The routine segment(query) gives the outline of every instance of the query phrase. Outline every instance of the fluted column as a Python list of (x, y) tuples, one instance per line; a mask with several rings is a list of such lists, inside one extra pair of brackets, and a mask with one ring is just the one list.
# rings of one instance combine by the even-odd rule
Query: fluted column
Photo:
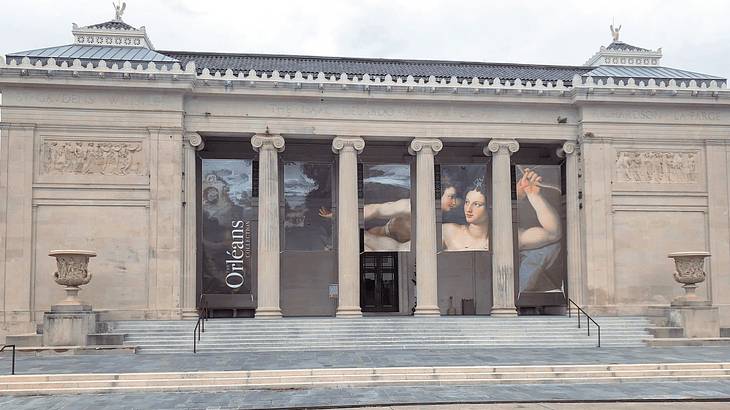
[(583, 300), (583, 280), (581, 272), (580, 218), (578, 190), (579, 189), (578, 162), (578, 155), (576, 143), (568, 141), (564, 143), (562, 147), (557, 150), (558, 157), (565, 158), (566, 174), (566, 212), (567, 258), (567, 276), (569, 297), (580, 306), (582, 306)]
[(493, 303), (491, 311), (491, 316), (516, 316), (514, 288), (514, 264), (511, 183), (511, 171), (510, 156), (519, 150), (519, 143), (514, 140), (508, 140), (492, 139), (484, 150), (485, 155), (492, 155), (492, 201), (493, 205), (492, 218), (492, 237), (490, 241), (492, 248), (492, 269)]
[(416, 207), (416, 244), (417, 303), (415, 312), (415, 316), (440, 316), (440, 311), (438, 306), (437, 281), (437, 247), (434, 181), (434, 156), (444, 147), (439, 139), (417, 139), (412, 140), (409, 149), (409, 153), (416, 156), (416, 172), (417, 184)]
[(365, 143), (363, 139), (358, 137), (336, 137), (332, 143), (332, 151), (339, 155), (338, 182), (337, 228), (338, 236), (338, 280), (339, 286), (338, 305), (336, 313), (336, 317), (358, 317), (362, 316), (360, 304), (360, 285), (358, 200), (357, 185), (357, 156), (364, 149)]
[(184, 262), (182, 286), (182, 311), (183, 317), (197, 317), (196, 303), (197, 295), (197, 211), (196, 207), (198, 195), (196, 181), (196, 152), (204, 149), (204, 141), (198, 133), (189, 133), (184, 143), (184, 194), (183, 247)]
[(258, 215), (258, 288), (258, 304), (255, 315), (256, 318), (281, 318), (280, 301), (280, 264), (279, 189), (278, 166), (278, 152), (284, 151), (284, 140), (280, 135), (257, 134), (251, 138), (251, 143), (254, 149), (259, 152), (259, 192)]

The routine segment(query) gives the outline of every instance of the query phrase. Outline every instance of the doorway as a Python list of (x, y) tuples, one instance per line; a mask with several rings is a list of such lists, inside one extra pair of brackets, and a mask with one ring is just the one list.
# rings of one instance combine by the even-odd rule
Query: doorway
[(361, 308), (363, 312), (398, 312), (399, 308), (398, 301), (398, 252), (369, 252), (361, 254), (360, 260), (361, 264), (360, 274), (361, 280), (360, 296), (361, 294)]

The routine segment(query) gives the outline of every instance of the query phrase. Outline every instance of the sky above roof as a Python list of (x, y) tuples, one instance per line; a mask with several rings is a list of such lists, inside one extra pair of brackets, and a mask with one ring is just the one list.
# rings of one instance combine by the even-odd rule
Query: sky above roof
[[(650, 49), (663, 48), (662, 65), (728, 78), (730, 74), (730, 32), (727, 28), (726, 16), (730, 15), (730, 2), (719, 0), (701, 0), (690, 8), (685, 0), (598, 1), (572, 0), (531, 1), (523, 0), (496, 1), (438, 0), (342, 0), (274, 1), (126, 0), (127, 6), (123, 16), (125, 22), (135, 27), (146, 26), (148, 34), (156, 49), (219, 52), (259, 53), (450, 60), (567, 65), (581, 65), (603, 45), (611, 44), (610, 24), (621, 25), (621, 40), (633, 45)], [(111, 0), (25, 0), (3, 8), (0, 29), (0, 54), (72, 43), (71, 22), (83, 26), (104, 22), (115, 17)]]

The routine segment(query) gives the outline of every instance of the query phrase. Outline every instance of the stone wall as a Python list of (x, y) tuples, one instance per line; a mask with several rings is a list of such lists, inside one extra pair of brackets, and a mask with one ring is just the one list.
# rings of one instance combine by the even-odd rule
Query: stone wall
[[(194, 308), (194, 263), (190, 262), (191, 233), (196, 225), (192, 187), (195, 153), (183, 136), (188, 133), (247, 141), (253, 133), (270, 132), (283, 135), (287, 141), (331, 140), (336, 135), (364, 136), (366, 153), (371, 141), (399, 143), (397, 156), (407, 157), (407, 144), (413, 137), (438, 138), (446, 145), (468, 143), (480, 148), (494, 138), (559, 146), (562, 142), (579, 140), (581, 160), (580, 180), (567, 181), (580, 186), (580, 253), (572, 256), (582, 263), (579, 275), (585, 285), (575, 293), (594, 311), (618, 314), (643, 314), (653, 305), (664, 305), (681, 290), (671, 279), (672, 267), (666, 253), (684, 250), (709, 250), (712, 254), (704, 292), (721, 308), (721, 322), (730, 325), (730, 240), (728, 163), (729, 159), (730, 112), (724, 99), (650, 94), (652, 90), (640, 90), (638, 95), (605, 91), (593, 94), (589, 87), (569, 91), (483, 93), (367, 92), (351, 89), (300, 89), (230, 86), (211, 82), (141, 79), (20, 79), (4, 76), (0, 81), (3, 98), (0, 150), (0, 263), (2, 320), (6, 328), (30, 330), (46, 309), (61, 296), (61, 289), (51, 281), (53, 263), (46, 253), (53, 248), (89, 248), (100, 254), (89, 266), (95, 277), (80, 295), (102, 311), (102, 318), (177, 318)], [(334, 281), (336, 261), (326, 260), (311, 281), (302, 281), (306, 269), (288, 269), (298, 261), (293, 257), (282, 264), (282, 303), (285, 313), (331, 314), (324, 285)], [(456, 308), (462, 297), (474, 296), (479, 314), (488, 312), (491, 284), (477, 273), (482, 267), (478, 261), (440, 275), (438, 303), (443, 313), (448, 306), (448, 296), (455, 296)], [(406, 313), (414, 295), (410, 280), (415, 258), (401, 258), (401, 313)], [(449, 262), (441, 256), (439, 261), (442, 271)], [(320, 302), (306, 305), (313, 296)]]

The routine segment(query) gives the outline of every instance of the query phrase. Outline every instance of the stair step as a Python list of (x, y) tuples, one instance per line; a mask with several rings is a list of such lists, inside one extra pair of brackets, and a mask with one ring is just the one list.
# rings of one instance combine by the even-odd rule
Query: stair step
[(500, 383), (603, 383), (665, 381), (730, 380), (730, 363), (713, 363), (615, 364), (528, 366), (472, 366), (424, 367), (343, 368), (236, 371), (97, 374), (69, 374), (0, 376), (0, 395), (38, 395), (143, 391), (206, 391), (239, 389), (284, 389), (320, 387), (338, 388), (371, 386), (468, 384), (473, 385)]
[[(416, 349), (447, 349), (501, 347), (595, 347), (597, 342), (597, 327), (591, 323), (589, 336), (584, 319), (581, 315), (581, 328), (577, 327), (577, 317), (553, 316), (505, 318), (483, 317), (453, 317), (419, 318), (401, 316), (351, 319), (325, 318), (289, 318), (267, 321), (252, 319), (211, 319), (205, 322), (205, 331), (197, 345), (201, 352), (337, 350)], [(197, 321), (184, 320), (180, 321), (120, 321), (110, 323), (110, 331), (127, 334), (123, 344), (137, 347), (140, 353), (164, 353), (189, 352), (192, 348), (192, 333)], [(601, 317), (596, 319), (601, 326), (601, 341), (603, 346), (645, 346), (653, 337), (648, 330), (652, 325), (646, 317)]]

